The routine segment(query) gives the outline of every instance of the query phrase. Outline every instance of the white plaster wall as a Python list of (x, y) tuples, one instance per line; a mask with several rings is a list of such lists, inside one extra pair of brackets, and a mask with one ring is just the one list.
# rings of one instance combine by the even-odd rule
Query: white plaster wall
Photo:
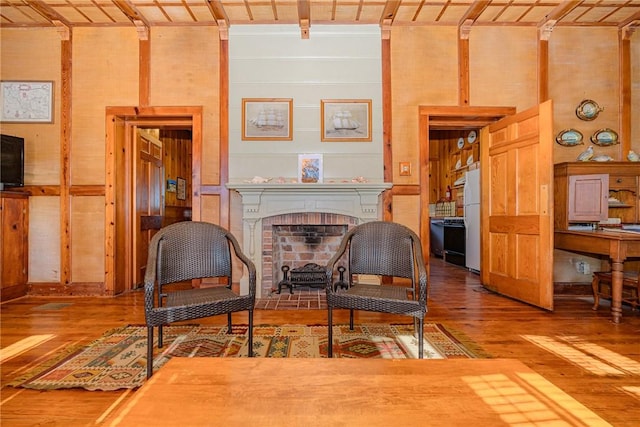
[[(383, 181), (381, 36), (378, 25), (349, 26), (311, 26), (309, 39), (302, 39), (298, 25), (239, 25), (229, 27), (229, 181), (236, 182), (256, 177), (296, 179), (298, 154), (323, 154), (324, 182), (362, 176), (371, 181)], [(372, 99), (372, 142), (321, 142), (320, 103), (321, 99)], [(242, 98), (293, 98), (293, 141), (242, 141)]]

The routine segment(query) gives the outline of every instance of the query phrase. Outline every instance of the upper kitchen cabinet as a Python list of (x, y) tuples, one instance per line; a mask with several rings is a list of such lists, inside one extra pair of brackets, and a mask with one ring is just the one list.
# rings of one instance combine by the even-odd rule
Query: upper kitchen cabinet
[(572, 162), (555, 164), (554, 191), (555, 208), (554, 225), (556, 229), (568, 229), (570, 224), (581, 223), (597, 223), (610, 221), (614, 224), (619, 221), (624, 224), (640, 222), (640, 205), (638, 196), (640, 173), (640, 164), (629, 162)]

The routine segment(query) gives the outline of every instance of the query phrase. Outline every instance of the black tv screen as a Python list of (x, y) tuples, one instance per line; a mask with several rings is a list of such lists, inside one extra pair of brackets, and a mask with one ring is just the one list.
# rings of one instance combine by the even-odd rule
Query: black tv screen
[(0, 137), (0, 182), (4, 188), (11, 187), (20, 187), (24, 186), (24, 138), (2, 134)]

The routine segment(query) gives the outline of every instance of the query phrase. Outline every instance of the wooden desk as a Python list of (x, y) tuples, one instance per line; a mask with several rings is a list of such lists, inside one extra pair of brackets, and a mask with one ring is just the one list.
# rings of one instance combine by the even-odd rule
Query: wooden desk
[(565, 231), (556, 230), (554, 234), (554, 248), (568, 251), (588, 253), (608, 256), (611, 262), (612, 278), (612, 301), (611, 305), (612, 319), (614, 323), (620, 323), (622, 315), (621, 306), (622, 295), (623, 267), (626, 259), (640, 257), (640, 233), (607, 231), (598, 230), (594, 231)]
[(519, 361), (502, 359), (398, 360), (388, 359), (216, 358), (173, 358), (136, 391), (118, 412), (109, 417), (104, 426), (208, 426), (227, 425), (236, 427), (255, 426), (361, 426), (374, 427), (395, 425), (504, 426), (544, 419), (549, 424), (578, 426), (609, 425), (595, 414)]

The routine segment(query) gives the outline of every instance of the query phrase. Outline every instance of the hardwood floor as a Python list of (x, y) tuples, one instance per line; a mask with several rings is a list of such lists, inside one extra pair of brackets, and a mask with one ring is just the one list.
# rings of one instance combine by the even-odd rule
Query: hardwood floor
[[(608, 302), (602, 300), (600, 311), (591, 311), (592, 297), (563, 297), (555, 299), (555, 312), (549, 312), (491, 293), (480, 286), (478, 276), (432, 257), (430, 279), (431, 289), (427, 321), (442, 323), (451, 329), (463, 333), (493, 357), (518, 359), (614, 426), (640, 426), (640, 312), (623, 305), (622, 324), (611, 323)], [(53, 426), (88, 426), (105, 425), (109, 415), (134, 395), (136, 391), (94, 392), (79, 390), (40, 391), (6, 387), (7, 383), (69, 345), (90, 342), (103, 334), (106, 330), (128, 324), (144, 324), (143, 296), (139, 291), (112, 298), (70, 298), (26, 297), (1, 304), (1, 388), (0, 425), (6, 426), (48, 425)], [(255, 323), (326, 323), (326, 310), (256, 310)], [(35, 335), (43, 335), (42, 342), (18, 354), (6, 354), (5, 349), (16, 342)], [(355, 321), (369, 322), (404, 321), (405, 317), (359, 312)], [(348, 322), (348, 311), (334, 312), (335, 322)], [(225, 317), (203, 319), (202, 323), (224, 324)], [(245, 313), (234, 316), (234, 322), (247, 322)]]

